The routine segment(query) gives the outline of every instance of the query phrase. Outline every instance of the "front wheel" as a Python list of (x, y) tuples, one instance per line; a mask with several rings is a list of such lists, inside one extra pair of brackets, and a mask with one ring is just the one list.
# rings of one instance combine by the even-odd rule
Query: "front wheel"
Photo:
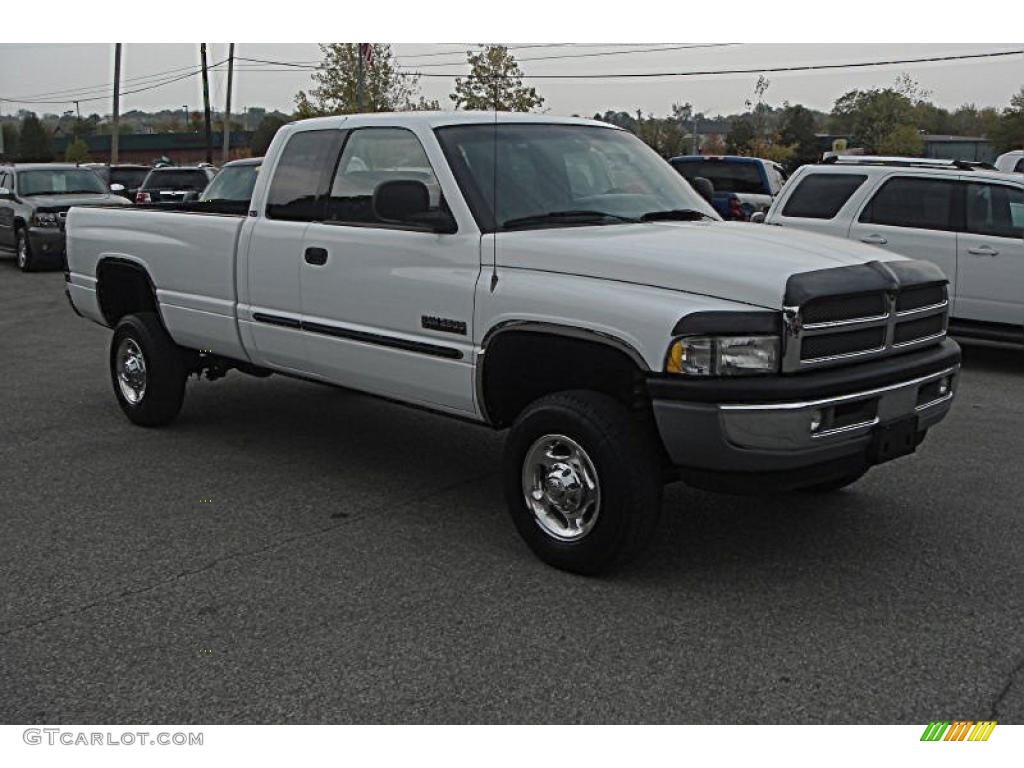
[(123, 317), (117, 325), (111, 343), (109, 360), (111, 376), (115, 396), (122, 410), (133, 423), (148, 427), (165, 425), (176, 417), (182, 405), (187, 371), (182, 350), (174, 343), (154, 313), (141, 313)]
[(15, 240), (16, 262), (19, 269), (24, 272), (29, 272), (33, 270), (33, 256), (29, 239), (23, 227), (19, 226), (15, 231)]
[(507, 440), (504, 459), (504, 483), (509, 510), (519, 533), (539, 559), (559, 569), (592, 576), (622, 564), (639, 554), (653, 535), (660, 513), (662, 487), (660, 458), (654, 440), (626, 407), (606, 395), (589, 391), (568, 391), (545, 396), (526, 408), (513, 425)]

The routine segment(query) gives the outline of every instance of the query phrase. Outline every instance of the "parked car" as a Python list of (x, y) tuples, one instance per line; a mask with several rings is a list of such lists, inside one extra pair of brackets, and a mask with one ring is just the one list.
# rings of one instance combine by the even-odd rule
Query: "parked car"
[(184, 202), (190, 194), (197, 194), (204, 190), (217, 173), (213, 166), (180, 166), (156, 167), (150, 170), (135, 197), (136, 204), (154, 205)]
[(272, 140), (246, 215), (210, 215), (173, 209), (71, 210), (68, 295), (77, 313), (113, 329), (108, 361), (114, 396), (130, 422), (147, 426), (168, 424), (181, 408), (190, 373), (273, 372), (345, 387), (508, 431), (502, 478), (514, 526), (537, 555), (558, 568), (594, 574), (636, 555), (655, 530), (664, 481), (679, 478), (699, 487), (760, 494), (782, 489), (833, 490), (853, 482), (874, 465), (910, 453), (951, 408), (959, 367), (960, 349), (945, 337), (945, 279), (937, 267), (853, 243), (752, 225), (725, 223), (668, 164), (633, 134), (605, 123), (546, 115), (406, 112), (319, 118), (285, 125)]
[(755, 213), (767, 211), (774, 197), (779, 192), (786, 180), (786, 174), (781, 165), (770, 160), (739, 156), (717, 156), (688, 155), (671, 158), (670, 162), (675, 169), (691, 182), (697, 178), (705, 178), (711, 182), (715, 192), (713, 204), (723, 219), (746, 221)]
[(65, 253), (65, 218), (71, 206), (94, 205), (131, 205), (128, 201), (110, 192), (94, 171), (71, 164), (16, 164), (0, 166), (0, 246), (15, 251), (17, 266), (24, 272), (47, 267), (58, 268), (63, 265)]
[(213, 180), (197, 197), (199, 202), (205, 204), (205, 208), (221, 212), (247, 213), (263, 158), (249, 158), (227, 162), (219, 171)]
[(998, 157), (995, 162), (996, 169), (1003, 172), (1024, 173), (1024, 150), (1015, 150), (1003, 154)]
[(829, 163), (804, 166), (795, 173), (766, 216), (766, 223), (858, 240), (885, 251), (932, 262), (948, 277), (951, 309), (950, 331), (961, 336), (1024, 344), (1024, 178), (984, 169), (975, 164), (944, 160), (863, 156), (838, 158)]
[(111, 191), (133, 202), (137, 193), (151, 169), (148, 165), (126, 164), (85, 163), (81, 165), (95, 171)]

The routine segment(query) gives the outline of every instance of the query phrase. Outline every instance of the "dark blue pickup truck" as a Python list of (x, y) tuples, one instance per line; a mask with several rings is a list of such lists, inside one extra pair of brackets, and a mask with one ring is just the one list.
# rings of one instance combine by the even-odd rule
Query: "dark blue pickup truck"
[(786, 175), (782, 167), (773, 161), (759, 158), (726, 155), (720, 156), (688, 155), (674, 157), (669, 161), (677, 171), (691, 182), (696, 178), (703, 177), (712, 183), (715, 193), (712, 203), (723, 219), (747, 221), (754, 212), (766, 212), (785, 181)]

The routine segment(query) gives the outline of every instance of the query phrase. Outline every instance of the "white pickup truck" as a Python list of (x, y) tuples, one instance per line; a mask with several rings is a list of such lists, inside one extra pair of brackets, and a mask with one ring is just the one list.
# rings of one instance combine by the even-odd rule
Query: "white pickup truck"
[(960, 361), (959, 347), (946, 337), (946, 281), (938, 268), (844, 240), (781, 229), (723, 222), (678, 173), (630, 133), (598, 122), (540, 116), (466, 112), (353, 115), (296, 122), (279, 131), (265, 160), (246, 216), (197, 204), (176, 209), (73, 208), (68, 218), (68, 297), (78, 314), (114, 329), (108, 357), (114, 394), (128, 418), (144, 427), (166, 424), (177, 416), (190, 373), (216, 378), (231, 369), (259, 375), (278, 373), (355, 389), (509, 431), (503, 469), (508, 504), (517, 529), (539, 558), (562, 569), (594, 574), (636, 555), (655, 529), (663, 484), (671, 479), (730, 492), (837, 489), (858, 479), (873, 465), (911, 452), (951, 407)]

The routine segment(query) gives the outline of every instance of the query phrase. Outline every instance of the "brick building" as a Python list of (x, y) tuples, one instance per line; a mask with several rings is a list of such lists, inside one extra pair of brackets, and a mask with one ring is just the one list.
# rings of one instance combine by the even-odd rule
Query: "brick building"
[[(206, 158), (205, 133), (183, 133), (121, 134), (119, 138), (119, 162), (149, 164), (164, 157), (179, 165), (203, 162)], [(110, 162), (111, 135), (92, 135), (84, 138), (92, 162)], [(230, 138), (231, 160), (250, 156), (251, 131), (232, 131)], [(63, 160), (68, 145), (74, 138), (66, 135), (55, 135), (52, 141), (54, 156), (57, 160)], [(212, 141), (214, 163), (220, 163), (222, 156), (222, 134), (214, 131)]]

